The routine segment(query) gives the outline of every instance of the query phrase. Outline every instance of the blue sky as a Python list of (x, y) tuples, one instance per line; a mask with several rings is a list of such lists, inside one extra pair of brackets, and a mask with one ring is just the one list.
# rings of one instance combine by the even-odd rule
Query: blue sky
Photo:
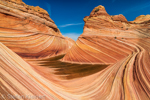
[(111, 15), (123, 14), (127, 19), (128, 21), (132, 21), (133, 20), (138, 16), (144, 14), (142, 15), (150, 14), (150, 0), (23, 0), (26, 4), (35, 6), (39, 6), (44, 9), (47, 10), (50, 15), (50, 16), (55, 23), (58, 27), (63, 35), (66, 36), (67, 36), (75, 40), (76, 40), (79, 35), (83, 33), (83, 29), (84, 23), (83, 19), (85, 16), (89, 16), (90, 13), (96, 6), (101, 5), (105, 6), (106, 11)]

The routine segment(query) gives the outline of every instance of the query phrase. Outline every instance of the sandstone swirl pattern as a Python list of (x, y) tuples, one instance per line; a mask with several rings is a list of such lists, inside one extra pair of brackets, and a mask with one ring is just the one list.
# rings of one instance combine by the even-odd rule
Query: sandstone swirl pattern
[(83, 64), (85, 63), (98, 64), (96, 63), (109, 65), (108, 67), (102, 70), (98, 74), (93, 75), (89, 78), (95, 78), (95, 80), (85, 83), (83, 87), (80, 90), (82, 95), (83, 93), (87, 100), (90, 98), (94, 100), (150, 100), (150, 36), (150, 17), (149, 15), (137, 17), (135, 21), (129, 23), (124, 16), (120, 15), (110, 16), (105, 10), (104, 6), (99, 6), (94, 8), (90, 15), (84, 18), (85, 23), (84, 30), (83, 34), (79, 37), (75, 44), (68, 52), (62, 60), (62, 61), (79, 63)]
[(1, 42), (8, 47), (18, 54), (22, 57), (30, 59), (37, 59), (48, 58), (52, 56), (61, 55), (65, 54), (67, 50), (71, 47), (71, 43), (70, 40), (61, 35), (60, 31), (49, 16), (47, 12), (48, 11), (43, 10), (42, 8), (29, 6), (18, 0), (18, 2), (14, 0), (1, 0), (0, 3), (0, 42)]
[(99, 6), (93, 9), (90, 15), (84, 18), (85, 24), (83, 33), (74, 44), (72, 40), (62, 36), (57, 27), (51, 19), (46, 11), (38, 7), (32, 7), (25, 4), (20, 0), (1, 0), (0, 3), (0, 95), (2, 100), (6, 100), (10, 98), (6, 95), (18, 95), (43, 96), (47, 100), (150, 100), (150, 57), (150, 46), (149, 48), (150, 41), (149, 37), (150, 29), (149, 15), (144, 16), (144, 15), (137, 17), (133, 22), (128, 22), (123, 15), (119, 15), (111, 16), (108, 14), (103, 6)]

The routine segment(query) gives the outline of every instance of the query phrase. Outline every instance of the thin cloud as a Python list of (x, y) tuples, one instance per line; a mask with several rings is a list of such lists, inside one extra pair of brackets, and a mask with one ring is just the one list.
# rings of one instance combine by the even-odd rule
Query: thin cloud
[(150, 2), (146, 2), (148, 3), (137, 5), (139, 6), (135, 6), (131, 8), (130, 8), (127, 10), (122, 13), (125, 14), (127, 13), (136, 11), (148, 8), (149, 6), (150, 8)]
[(49, 3), (45, 2), (47, 9), (48, 12), (51, 17), (51, 5)]
[(71, 24), (67, 24), (61, 25), (58, 27), (66, 27), (71, 26), (85, 24), (83, 23), (73, 23)]
[(76, 41), (81, 34), (77, 33), (61, 33), (65, 36), (71, 38)]
[(117, 0), (112, 0), (112, 2), (115, 2)]

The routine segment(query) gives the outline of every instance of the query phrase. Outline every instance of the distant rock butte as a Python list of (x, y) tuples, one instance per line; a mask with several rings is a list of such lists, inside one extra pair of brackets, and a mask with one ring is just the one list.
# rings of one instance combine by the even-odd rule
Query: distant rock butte
[(0, 76), (0, 97), (4, 97), (3, 99), (8, 99), (8, 97), (3, 95), (19, 95), (23, 96), (27, 95), (34, 96), (44, 96), (44, 100), (149, 100), (150, 98), (150, 61), (150, 19), (149, 15), (143, 15), (138, 17), (133, 21), (128, 22), (126, 18), (122, 14), (112, 16), (108, 14), (103, 6), (95, 7), (90, 14), (83, 19), (85, 23), (83, 33), (76, 42), (69, 38), (62, 36), (59, 30), (46, 11), (38, 7), (28, 6), (20, 0), (1, 0), (0, 3), (0, 68), (1, 71)]
[[(83, 35), (87, 34), (92, 35), (92, 34), (94, 35), (98, 34), (97, 35), (105, 36), (110, 35), (108, 36), (127, 37), (146, 37), (149, 35), (147, 34), (140, 34), (138, 30), (142, 29), (147, 30), (148, 30), (148, 27), (144, 26), (143, 27), (143, 23), (147, 23), (150, 19), (149, 15), (144, 16), (144, 14), (142, 18), (142, 16), (137, 17), (134, 21), (128, 22), (126, 18), (122, 15), (121, 14), (119, 15), (112, 16), (108, 15), (108, 14), (103, 6), (99, 5), (101, 6), (96, 7), (91, 13), (90, 16), (87, 16), (83, 19), (85, 23)], [(95, 10), (95, 9), (100, 9), (96, 11)], [(148, 33), (146, 31), (144, 32)], [(138, 23), (140, 24), (135, 24)]]

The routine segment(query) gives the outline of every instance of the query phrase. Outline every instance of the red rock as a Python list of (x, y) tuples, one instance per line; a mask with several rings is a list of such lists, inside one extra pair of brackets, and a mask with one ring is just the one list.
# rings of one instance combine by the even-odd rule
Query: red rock
[(149, 16), (141, 16), (129, 23), (123, 15), (116, 15), (112, 17), (108, 14), (103, 6), (98, 6), (91, 12), (90, 16), (86, 16), (84, 19), (85, 24), (83, 33), (75, 43), (72, 39), (62, 36), (57, 27), (49, 17), (46, 12), (39, 12), (34, 9), (34, 7), (26, 7), (32, 9), (26, 9), (25, 4), (21, 1), (12, 0), (8, 2), (10, 6), (15, 7), (10, 9), (6, 3), (5, 1), (0, 1), (0, 46), (0, 99), (8, 99), (7, 95), (19, 95), (24, 96), (28, 95), (33, 96), (44, 96), (44, 99), (49, 100), (113, 100), (149, 100), (150, 96), (150, 73), (150, 64), (149, 60), (150, 50), (149, 43), (150, 45), (150, 39), (149, 35), (150, 31), (150, 20)]
[(20, 0), (2, 0), (0, 3), (0, 37), (0, 42), (1, 42), (8, 47), (18, 54), (22, 57), (28, 59), (44, 59), (59, 55), (64, 55), (71, 46), (72, 45), (68, 39), (63, 36), (62, 35), (52, 19), (49, 16), (47, 12), (43, 9), (39, 7), (28, 6)]
[(112, 16), (112, 20), (115, 21), (127, 22), (127, 20), (121, 13), (120, 15), (116, 15)]
[(146, 22), (146, 23), (150, 21), (150, 15), (142, 15), (138, 16), (134, 21), (130, 21), (133, 23), (141, 23), (141, 24), (145, 22)]
[[(134, 21), (128, 22), (123, 15), (118, 15), (112, 16), (108, 15), (103, 6), (98, 6), (91, 12), (90, 16), (86, 16), (84, 19), (85, 24), (83, 33), (78, 39), (76, 43), (63, 58), (62, 61), (78, 64), (89, 64), (93, 65), (97, 64), (103, 65), (109, 65), (108, 67), (100, 71), (97, 74), (95, 81), (91, 82), (92, 85), (88, 85), (90, 89), (90, 95), (85, 96), (86, 99), (103, 100), (140, 100), (148, 100), (150, 96), (149, 90), (150, 90), (149, 86), (150, 82), (149, 68), (150, 64), (149, 62), (150, 38), (149, 34), (150, 32), (150, 19), (149, 15), (137, 17)], [(94, 13), (94, 12), (98, 7), (102, 8)], [(88, 77), (89, 80), (94, 77), (93, 73), (90, 78)], [(87, 73), (90, 72), (88, 69)], [(84, 83), (84, 79), (82, 82)], [(93, 94), (91, 93), (93, 90)], [(89, 83), (85, 83), (86, 84), (86, 85)]]

